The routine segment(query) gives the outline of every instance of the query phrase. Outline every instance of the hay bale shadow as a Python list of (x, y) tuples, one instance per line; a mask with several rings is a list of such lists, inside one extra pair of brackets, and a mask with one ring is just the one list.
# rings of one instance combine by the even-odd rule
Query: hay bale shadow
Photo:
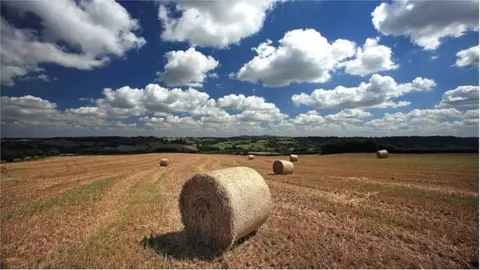
[(212, 261), (221, 256), (225, 252), (235, 248), (242, 244), (257, 233), (255, 231), (237, 241), (230, 249), (224, 250), (214, 248), (191, 240), (185, 231), (179, 231), (177, 232), (170, 232), (165, 234), (155, 235), (150, 235), (150, 237), (144, 237), (140, 242), (143, 248), (149, 248), (154, 249), (155, 253), (179, 260), (187, 260), (198, 259), (206, 261)]
[(0, 269), (7, 269), (7, 266), (5, 261), (0, 257)]

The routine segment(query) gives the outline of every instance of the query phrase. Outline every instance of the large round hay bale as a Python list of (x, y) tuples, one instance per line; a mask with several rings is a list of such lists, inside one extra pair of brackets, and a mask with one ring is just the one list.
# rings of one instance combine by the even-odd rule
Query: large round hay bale
[(285, 160), (275, 160), (273, 163), (273, 170), (275, 174), (292, 174), (294, 169), (294, 167), (293, 163), (290, 162)]
[(179, 205), (184, 226), (187, 234), (190, 238), (212, 247), (220, 249), (227, 249), (238, 240), (256, 230), (264, 223), (270, 214), (273, 207), (269, 188), (261, 175), (253, 169), (246, 167), (232, 167), (195, 175), (183, 185), (179, 200)]
[(168, 166), (169, 164), (169, 160), (167, 158), (163, 158), (161, 159), (160, 160), (160, 166)]
[(376, 152), (377, 159), (378, 158), (388, 158), (388, 151), (386, 150), (380, 150)]
[(298, 160), (298, 155), (291, 154), (290, 157), (290, 161), (293, 162), (297, 162)]
[(248, 155), (248, 160), (254, 160), (254, 155)]

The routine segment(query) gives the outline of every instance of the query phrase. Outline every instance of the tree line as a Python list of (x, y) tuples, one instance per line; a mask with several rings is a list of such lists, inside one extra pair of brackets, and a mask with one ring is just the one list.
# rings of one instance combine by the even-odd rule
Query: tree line
[[(282, 154), (321, 154), (354, 153), (372, 153), (383, 148), (391, 153), (478, 153), (479, 147), (479, 137), (428, 136), (429, 137), (415, 136), (381, 137), (370, 138), (360, 137), (297, 137), (285, 138), (269, 136), (248, 137), (244, 136), (239, 138), (193, 138), (189, 137), (181, 138), (137, 137), (76, 137), (41, 139), (3, 139), (1, 146), (1, 160), (10, 161), (68, 154), (88, 155), (107, 154), (133, 154), (163, 152), (212, 153), (246, 154), (250, 152), (268, 152)], [(221, 149), (214, 145), (223, 142), (230, 142), (231, 146)], [(263, 143), (257, 144), (260, 139)]]

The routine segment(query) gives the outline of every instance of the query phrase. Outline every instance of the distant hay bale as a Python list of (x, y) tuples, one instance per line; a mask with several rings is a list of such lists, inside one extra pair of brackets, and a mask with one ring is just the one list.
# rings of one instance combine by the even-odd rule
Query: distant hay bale
[(388, 151), (386, 150), (380, 150), (376, 152), (377, 159), (378, 158), (388, 158)]
[(293, 163), (290, 162), (285, 160), (275, 160), (273, 163), (273, 170), (275, 174), (292, 174), (294, 169), (294, 167)]
[(248, 160), (254, 160), (254, 155), (248, 155)]
[(160, 159), (160, 166), (165, 166), (165, 167), (169, 165), (169, 160), (167, 158), (164, 158)]
[(290, 157), (290, 161), (293, 162), (297, 162), (298, 160), (298, 155), (291, 154)]
[(222, 250), (227, 249), (238, 240), (256, 230), (264, 223), (270, 214), (273, 207), (269, 188), (261, 175), (253, 169), (246, 167), (233, 167), (195, 175), (183, 185), (179, 200), (179, 205), (183, 223), (187, 234), (192, 239)]

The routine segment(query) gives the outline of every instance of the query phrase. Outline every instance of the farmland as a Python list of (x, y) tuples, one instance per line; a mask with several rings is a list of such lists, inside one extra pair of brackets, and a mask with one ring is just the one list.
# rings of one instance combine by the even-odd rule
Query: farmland
[[(257, 157), (250, 162), (246, 156), (165, 153), (121, 156), (79, 156), (53, 157), (38, 161), (1, 164), (1, 262), (11, 268), (268, 268), (478, 268), (478, 154), (393, 154), (387, 159), (376, 159), (374, 154), (345, 154), (321, 156), (317, 155), (300, 156), (293, 175), (272, 175), (271, 163), (279, 157)], [(271, 216), (255, 235), (218, 257), (211, 257), (186, 242), (183, 234), (178, 204), (180, 190), (184, 181), (196, 173), (234, 166), (249, 166), (262, 174), (270, 188), (275, 206)], [(167, 167), (159, 167), (160, 157), (167, 157), (172, 163)]]

